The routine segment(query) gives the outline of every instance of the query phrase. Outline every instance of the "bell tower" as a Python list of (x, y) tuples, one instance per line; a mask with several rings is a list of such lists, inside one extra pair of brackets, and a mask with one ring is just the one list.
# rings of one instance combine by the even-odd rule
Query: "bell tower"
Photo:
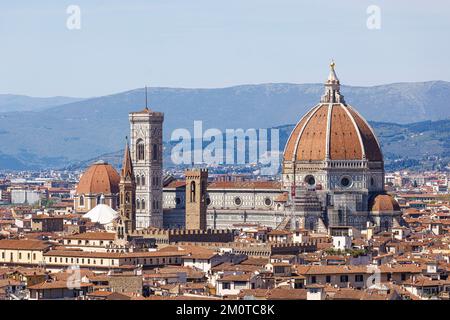
[(135, 205), (136, 201), (135, 190), (135, 181), (129, 146), (127, 142), (125, 149), (119, 185), (119, 200), (120, 204), (119, 209), (119, 217), (116, 229), (118, 239), (122, 240), (126, 240), (128, 236), (136, 229), (135, 218), (136, 209)]
[(186, 229), (207, 230), (207, 193), (208, 169), (193, 169), (185, 171), (186, 187)]
[(135, 176), (136, 190), (136, 229), (143, 229), (151, 227), (158, 228), (163, 228), (163, 179), (162, 175), (163, 169), (163, 128), (164, 114), (149, 109), (146, 104), (144, 110), (130, 113), (129, 118), (131, 129), (130, 149), (131, 159)]

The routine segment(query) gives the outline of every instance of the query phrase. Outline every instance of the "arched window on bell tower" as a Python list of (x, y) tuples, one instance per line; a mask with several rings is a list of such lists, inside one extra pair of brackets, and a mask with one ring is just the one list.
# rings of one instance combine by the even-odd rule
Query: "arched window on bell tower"
[(153, 144), (152, 149), (152, 160), (158, 160), (158, 146), (157, 144)]
[(140, 208), (140, 200), (138, 199), (136, 199), (136, 209), (139, 210)]
[(145, 160), (145, 145), (143, 140), (142, 139), (138, 139), (136, 143), (136, 150), (137, 160)]
[(195, 202), (195, 200), (196, 186), (195, 181), (192, 181), (190, 184), (190, 202)]

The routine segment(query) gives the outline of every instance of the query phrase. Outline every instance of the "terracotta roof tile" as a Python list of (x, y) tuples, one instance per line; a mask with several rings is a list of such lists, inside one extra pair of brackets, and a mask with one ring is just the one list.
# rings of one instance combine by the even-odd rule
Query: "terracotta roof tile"
[[(56, 280), (58, 281), (48, 281), (30, 286), (29, 285), (28, 289), (35, 290), (56, 289), (63, 289), (68, 288), (68, 282), (66, 281), (60, 281)], [(92, 285), (93, 284), (80, 282), (79, 285), (80, 288), (84, 288), (94, 286)]]
[(115, 233), (105, 232), (87, 232), (83, 233), (70, 235), (68, 235), (64, 237), (65, 239), (86, 240), (114, 240), (115, 238)]
[(7, 249), (28, 250), (44, 250), (52, 246), (48, 243), (43, 241), (35, 240), (0, 240), (0, 249)]

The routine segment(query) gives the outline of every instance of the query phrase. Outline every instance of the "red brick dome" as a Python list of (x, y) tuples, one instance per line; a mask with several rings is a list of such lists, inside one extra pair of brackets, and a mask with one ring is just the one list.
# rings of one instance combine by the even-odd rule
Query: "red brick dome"
[(305, 161), (344, 160), (358, 160), (383, 161), (380, 146), (373, 131), (369, 125), (357, 111), (345, 103), (343, 95), (340, 92), (340, 82), (335, 72), (335, 64), (334, 61), (330, 64), (330, 72), (327, 80), (325, 84), (325, 91), (321, 98), (320, 103), (310, 110), (297, 124), (290, 136), (287, 142), (284, 153), (284, 161), (288, 162)]
[(115, 194), (119, 192), (119, 187), (120, 177), (117, 171), (109, 164), (103, 161), (99, 161), (90, 166), (82, 175), (76, 189), (76, 194)]
[(309, 111), (298, 123), (292, 132), (287, 142), (284, 153), (284, 161), (320, 161), (328, 159), (331, 160), (358, 160), (383, 161), (381, 150), (373, 131), (366, 121), (351, 107), (342, 103), (321, 103)]
[(370, 211), (375, 212), (391, 212), (400, 211), (400, 207), (398, 203), (394, 198), (387, 194), (379, 194), (372, 198), (369, 204), (369, 207)]

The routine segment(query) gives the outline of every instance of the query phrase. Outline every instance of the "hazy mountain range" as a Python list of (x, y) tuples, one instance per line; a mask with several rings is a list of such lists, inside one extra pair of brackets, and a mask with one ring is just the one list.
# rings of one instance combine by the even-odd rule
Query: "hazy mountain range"
[[(92, 159), (104, 154), (113, 154), (124, 147), (125, 136), (129, 135), (128, 112), (144, 109), (145, 103), (144, 88), (107, 96), (87, 99), (58, 97), (52, 98), (35, 98), (19, 96), (0, 95), (0, 169), (58, 168)], [(167, 142), (175, 128), (192, 128), (194, 120), (203, 120), (203, 130), (210, 128), (267, 128), (296, 123), (305, 112), (318, 102), (323, 91), (323, 84), (261, 84), (212, 89), (148, 88), (149, 107), (165, 113), (164, 137)], [(450, 83), (441, 81), (414, 83), (403, 83), (366, 87), (343, 86), (341, 91), (348, 103), (358, 109), (362, 115), (371, 121), (381, 140), (386, 157), (393, 160), (422, 159), (428, 155), (446, 157), (450, 154), (449, 136), (450, 130), (450, 111), (447, 103), (450, 99)], [(290, 132), (289, 125), (283, 129)]]
[(63, 97), (56, 97), (42, 98), (25, 96), (21, 95), (5, 94), (0, 94), (0, 113), (22, 111), (38, 111), (49, 108), (54, 106), (58, 106), (69, 103), (78, 102), (84, 99), (79, 98)]
[[(383, 149), (386, 170), (397, 170), (407, 168), (421, 170), (427, 170), (442, 169), (450, 163), (450, 120), (442, 120), (438, 121), (427, 121), (404, 125), (398, 124), (378, 122), (369, 122), (376, 132)], [(123, 149), (117, 151), (99, 155), (93, 158), (81, 161), (73, 162), (63, 168), (82, 170), (94, 162), (101, 160), (107, 161), (120, 169), (123, 155)], [(280, 135), (280, 151), (282, 152), (294, 125), (284, 125), (278, 127)], [(171, 160), (171, 150), (174, 144), (165, 142), (164, 145), (164, 167), (173, 167)]]

